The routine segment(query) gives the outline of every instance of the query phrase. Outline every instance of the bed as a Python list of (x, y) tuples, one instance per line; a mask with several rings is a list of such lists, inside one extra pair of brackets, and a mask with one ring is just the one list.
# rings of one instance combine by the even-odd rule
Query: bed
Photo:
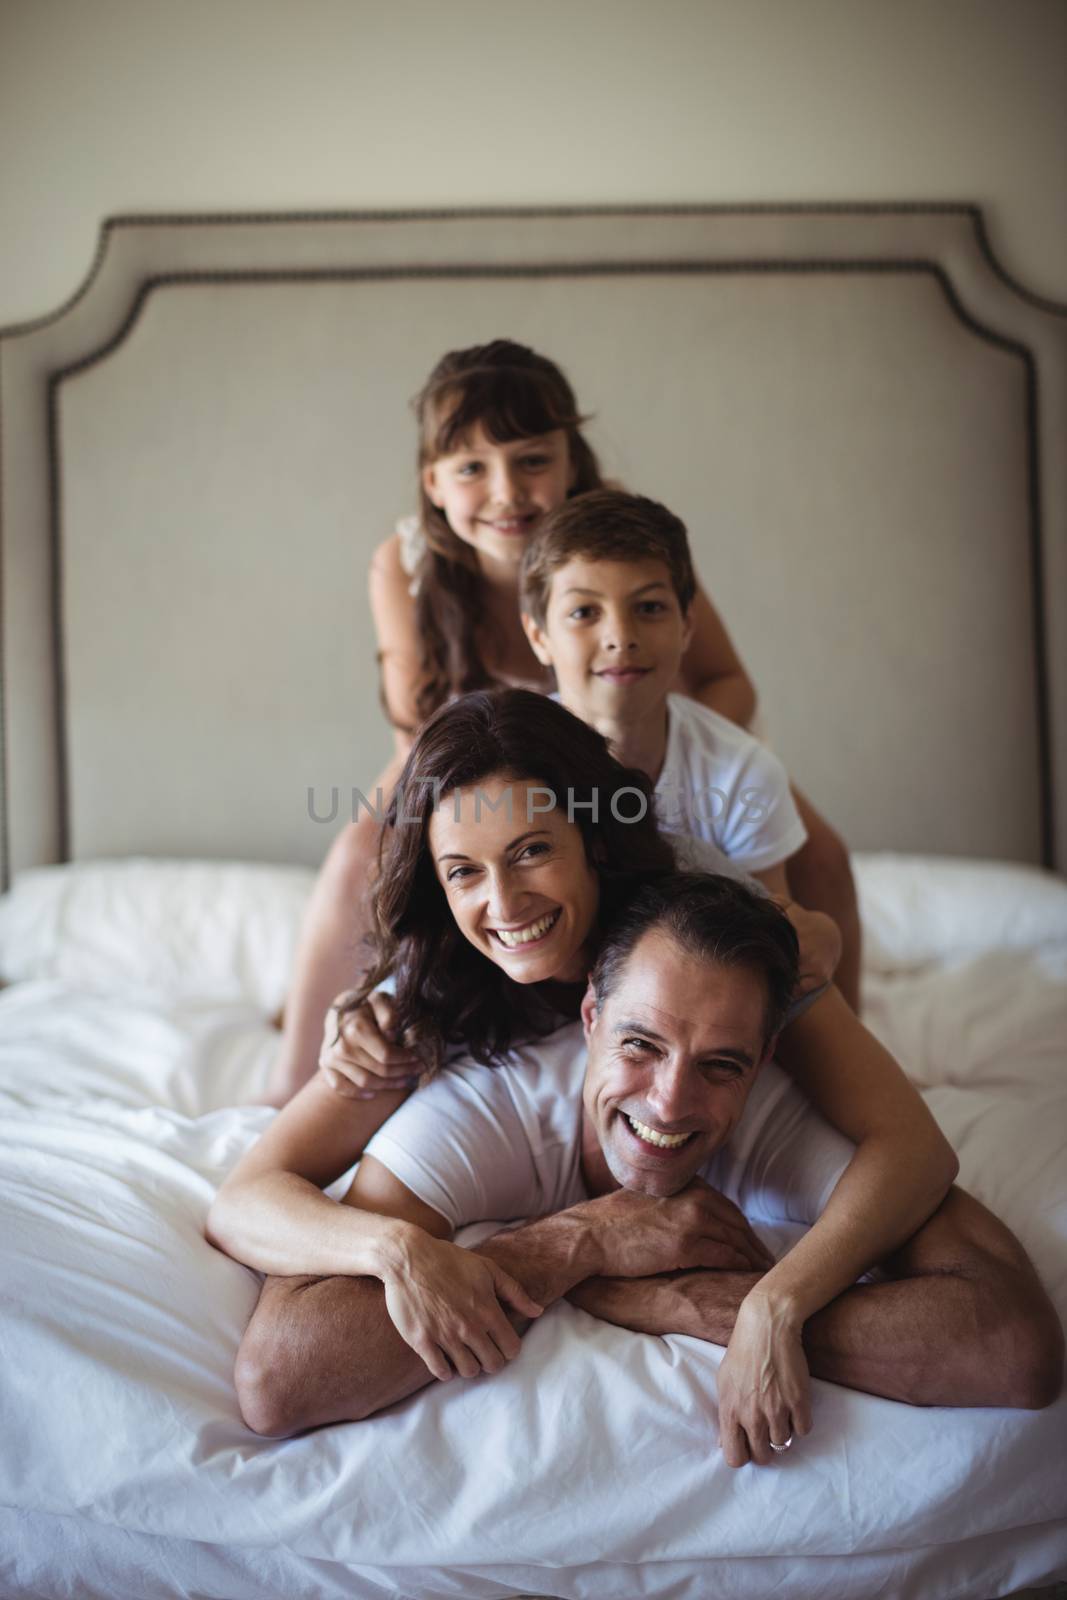
[(518, 1362), (493, 1380), (431, 1389), (375, 1419), (280, 1443), (256, 1438), (239, 1421), (230, 1374), (259, 1280), (202, 1240), (213, 1189), (273, 1113), (247, 1103), (263, 1086), (310, 874), (357, 787), (368, 788), (386, 753), (362, 581), (370, 551), (410, 502), (411, 434), (403, 406), (442, 349), (506, 331), (555, 355), (572, 375), (608, 471), (669, 501), (690, 523), (697, 560), (760, 687), (775, 746), (855, 848), (866, 944), (865, 1017), (913, 1075), (961, 1155), (961, 1180), (1018, 1232), (1067, 1318), (1067, 883), (1067, 465), (1067, 314), (1006, 278), (973, 207), (951, 206), (113, 219), (83, 289), (52, 317), (0, 333), (0, 544), (3, 560), (3, 867), (9, 891), (0, 904), (0, 1192), (3, 1196), (0, 1416), (0, 1593), (54, 1597), (495, 1596), (980, 1600), (1067, 1578), (1067, 1400), (1039, 1413), (922, 1411), (816, 1383), (816, 1432), (774, 1470), (726, 1470), (715, 1446), (715, 1346), (627, 1334), (563, 1304), (530, 1331)]

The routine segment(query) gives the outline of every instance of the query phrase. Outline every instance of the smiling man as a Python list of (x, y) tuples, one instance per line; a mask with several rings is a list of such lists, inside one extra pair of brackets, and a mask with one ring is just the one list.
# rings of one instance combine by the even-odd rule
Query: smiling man
[[(489, 1068), (448, 1069), (406, 1102), (372, 1140), (346, 1201), (446, 1238), (466, 1223), (534, 1218), (477, 1246), (544, 1308), (566, 1296), (596, 1316), (645, 1333), (682, 1333), (730, 1346), (720, 1372), (720, 1434), (728, 1463), (769, 1462), (809, 1427), (806, 1373), (915, 1404), (1040, 1406), (1059, 1393), (1063, 1333), (1032, 1267), (1013, 1236), (979, 1204), (956, 1188), (906, 1245), (883, 1262), (879, 1282), (855, 1282), (873, 1264), (840, 1249), (808, 1270), (816, 1299), (806, 1304), (785, 1282), (752, 1224), (788, 1221), (811, 1224), (830, 1206), (853, 1147), (823, 1122), (769, 1057), (796, 980), (796, 936), (772, 901), (729, 879), (676, 873), (644, 888), (606, 936), (583, 1003), (581, 1021)], [(414, 1350), (396, 1332), (376, 1278), (269, 1278), (239, 1353), (236, 1379), (243, 1413), (252, 1428), (272, 1435), (367, 1416), (428, 1383), (440, 1365), (438, 1352)], [(765, 1324), (797, 1352), (797, 1378), (770, 1404), (729, 1381), (735, 1346)]]

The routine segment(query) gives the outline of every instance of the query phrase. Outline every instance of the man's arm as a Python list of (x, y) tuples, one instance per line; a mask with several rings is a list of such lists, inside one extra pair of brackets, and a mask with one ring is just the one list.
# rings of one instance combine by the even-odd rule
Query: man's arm
[[(400, 1335), (389, 1311), (386, 1286), (375, 1278), (331, 1277), (268, 1278), (238, 1353), (235, 1376), (241, 1413), (251, 1429), (262, 1434), (286, 1435), (328, 1423), (363, 1419), (425, 1386), (435, 1375), (421, 1355)], [(599, 1270), (602, 1259), (596, 1248), (595, 1232), (568, 1211), (486, 1241), (470, 1254), (499, 1264), (545, 1307), (562, 1298), (577, 1282)], [(407, 1218), (418, 1227), (419, 1212), (439, 1233), (444, 1220), (408, 1192)], [(500, 1359), (494, 1364), (482, 1353), (472, 1370), (499, 1370), (514, 1352), (499, 1335)]]
[[(954, 1187), (935, 1215), (883, 1265), (888, 1281), (853, 1286), (802, 1325), (803, 1348), (814, 1375), (846, 1386), (916, 1405), (1042, 1407), (1056, 1399), (1062, 1382), (1064, 1341), (1058, 1318), (1027, 1256), (1009, 1230), (968, 1194)], [(595, 1316), (645, 1333), (685, 1333), (728, 1346), (749, 1295), (758, 1296), (763, 1274), (696, 1271), (642, 1280), (592, 1279), (575, 1288), (567, 1298)]]
[[(391, 1220), (387, 1259), (372, 1260), (374, 1276), (268, 1278), (238, 1353), (235, 1380), (242, 1414), (250, 1427), (263, 1434), (288, 1434), (331, 1422), (362, 1419), (423, 1387), (434, 1375), (435, 1350), (424, 1342), (427, 1318), (442, 1317), (453, 1332), (463, 1310), (459, 1279), (471, 1284), (470, 1305), (486, 1288), (479, 1275), (491, 1275), (501, 1297), (509, 1299), (515, 1322), (524, 1315), (522, 1300), (499, 1289), (502, 1281), (536, 1302), (534, 1309), (551, 1305), (586, 1278), (603, 1272), (636, 1277), (664, 1267), (762, 1268), (770, 1264), (765, 1249), (734, 1205), (699, 1181), (678, 1195), (661, 1200), (622, 1190), (490, 1238), (472, 1251), (457, 1251), (444, 1241), (450, 1230), (444, 1217), (420, 1200), (373, 1156), (366, 1156), (348, 1200)], [(518, 1337), (506, 1322), (489, 1349), (476, 1319), (480, 1339), (470, 1344), (470, 1361), (454, 1363), (461, 1375), (498, 1371), (518, 1349)], [(416, 1335), (402, 1332), (407, 1317), (420, 1331)]]

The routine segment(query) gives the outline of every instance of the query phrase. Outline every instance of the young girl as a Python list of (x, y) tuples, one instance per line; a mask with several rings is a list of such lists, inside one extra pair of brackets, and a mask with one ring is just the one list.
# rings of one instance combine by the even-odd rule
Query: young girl
[[(403, 523), (375, 552), (369, 574), (370, 601), (378, 638), (383, 705), (395, 732), (396, 753), (378, 782), (385, 797), (391, 793), (415, 731), (431, 712), (457, 694), (497, 684), (549, 691), (552, 675), (536, 660), (520, 624), (517, 581), (520, 556), (544, 515), (569, 496), (602, 486), (598, 460), (581, 431), (583, 419), (568, 381), (551, 361), (512, 341), (500, 340), (443, 356), (416, 402), (419, 436), (419, 516)], [(308, 1080), (317, 1065), (325, 1015), (336, 995), (351, 983), (360, 966), (360, 946), (369, 928), (367, 888), (374, 869), (380, 828), (368, 813), (338, 835), (320, 872), (302, 931), (280, 1049), (268, 1091), (271, 1102), (282, 1105)], [(797, 794), (809, 841), (789, 863), (790, 890), (804, 905), (829, 913), (841, 928), (843, 950), (835, 981), (851, 1005), (858, 1003), (859, 922), (847, 851), (825, 821)], [(755, 691), (711, 602), (701, 589), (692, 605), (693, 639), (684, 659), (680, 690), (745, 726), (755, 711)]]

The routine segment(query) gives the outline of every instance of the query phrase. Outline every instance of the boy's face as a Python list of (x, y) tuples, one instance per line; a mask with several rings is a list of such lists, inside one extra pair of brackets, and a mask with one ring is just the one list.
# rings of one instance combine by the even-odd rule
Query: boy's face
[(666, 563), (656, 558), (637, 560), (594, 560), (576, 557), (554, 572), (543, 627), (524, 615), (523, 623), (538, 660), (554, 667), (563, 704), (583, 719), (594, 722), (602, 718), (625, 722), (644, 717), (662, 704), (675, 680), (692, 631), (674, 590)]

